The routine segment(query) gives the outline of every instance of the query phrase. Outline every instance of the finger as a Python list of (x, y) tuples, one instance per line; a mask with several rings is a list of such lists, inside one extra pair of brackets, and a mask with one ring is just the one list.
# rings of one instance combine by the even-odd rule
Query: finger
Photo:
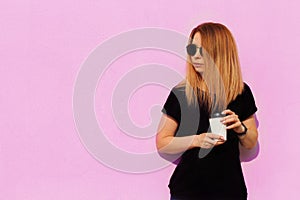
[(208, 133), (205, 135), (211, 139), (222, 139), (223, 137), (221, 135), (212, 133)]
[(238, 127), (241, 126), (241, 122), (239, 121), (237, 122), (232, 124), (226, 127), (226, 129), (233, 129)]
[(230, 124), (228, 125), (230, 125), (237, 122), (240, 122), (238, 115), (232, 115), (229, 117), (227, 117), (223, 120), (221, 120), (222, 123), (226, 125)]
[(211, 138), (206, 140), (208, 142), (212, 145), (216, 145), (220, 140), (221, 142), (225, 141), (224, 137), (223, 136), (219, 136), (219, 138), (215, 139)]
[(235, 120), (238, 116), (237, 115), (233, 113), (234, 114), (228, 115), (222, 118), (222, 120), (227, 120), (228, 119), (235, 118)]
[(206, 138), (205, 141), (205, 142), (211, 144), (209, 145), (214, 145), (217, 141), (217, 139)]
[(234, 116), (229, 116), (222, 120), (221, 121), (223, 124), (234, 123), (240, 120), (238, 118), (235, 114)]
[(222, 111), (222, 114), (230, 115), (235, 113), (229, 109), (225, 109), (227, 110)]
[(218, 142), (214, 145), (217, 146), (225, 143), (225, 141), (216, 141)]

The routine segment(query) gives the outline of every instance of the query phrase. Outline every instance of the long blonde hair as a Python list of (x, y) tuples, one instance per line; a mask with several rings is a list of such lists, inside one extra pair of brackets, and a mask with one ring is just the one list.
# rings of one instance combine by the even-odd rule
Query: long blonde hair
[(191, 62), (191, 58), (188, 54), (186, 65), (186, 79), (178, 86), (185, 86), (187, 100), (189, 104), (200, 102), (200, 105), (205, 105), (212, 112), (224, 110), (230, 102), (236, 98), (242, 91), (244, 86), (242, 77), (236, 44), (232, 35), (228, 28), (221, 24), (208, 22), (210, 23), (204, 23), (194, 28), (190, 34), (189, 43), (192, 43), (195, 34), (199, 31), (201, 38), (201, 44), (203, 51), (203, 56), (205, 69), (202, 75), (197, 73)]

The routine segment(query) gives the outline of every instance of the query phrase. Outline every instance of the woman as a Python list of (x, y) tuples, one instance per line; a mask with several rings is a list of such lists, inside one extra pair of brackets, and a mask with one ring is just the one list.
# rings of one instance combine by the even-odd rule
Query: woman
[[(256, 107), (252, 93), (248, 85), (244, 83), (242, 79), (236, 44), (231, 33), (224, 25), (217, 23), (204, 23), (194, 28), (191, 33), (187, 48), (187, 71), (185, 80), (180, 83), (172, 89), (165, 104), (156, 139), (157, 148), (160, 153), (169, 155), (180, 154), (180, 160), (170, 180), (169, 184), (171, 199), (185, 200), (202, 199), (206, 200), (211, 199), (224, 200), (247, 199), (247, 190), (243, 176), (239, 155), (239, 143), (247, 149), (251, 149), (256, 145), (258, 135), (255, 117)], [(223, 115), (220, 121), (227, 127), (227, 138), (216, 133), (211, 133), (209, 119), (216, 114)]]

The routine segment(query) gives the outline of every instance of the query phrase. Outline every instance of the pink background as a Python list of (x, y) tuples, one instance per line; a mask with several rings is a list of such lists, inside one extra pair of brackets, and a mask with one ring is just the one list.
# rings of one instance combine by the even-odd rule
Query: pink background
[[(170, 29), (188, 35), (193, 27), (205, 21), (214, 21), (224, 23), (233, 33), (238, 44), (244, 79), (251, 87), (255, 96), (258, 108), (260, 152), (256, 159), (242, 164), (249, 192), (249, 199), (257, 200), (272, 199), (299, 199), (299, 171), (300, 167), (298, 142), (300, 138), (299, 129), (300, 104), (299, 95), (300, 83), (299, 78), (300, 16), (298, 10), (300, 4), (297, 0), (278, 1), (196, 0), (185, 2), (151, 0), (143, 1), (138, 0), (126, 1), (65, 0), (57, 1), (12, 0), (0, 2), (0, 55), (1, 61), (0, 134), (0, 199), (10, 200), (91, 199), (113, 200), (118, 199), (169, 199), (169, 192), (167, 186), (174, 165), (153, 172), (137, 174), (120, 172), (103, 165), (91, 156), (80, 141), (73, 118), (72, 102), (73, 88), (80, 66), (94, 48), (109, 38), (124, 31), (144, 27), (156, 27)], [(154, 138), (133, 141), (124, 134), (119, 141), (115, 135), (108, 135), (114, 143), (129, 151), (146, 152), (154, 148)], [(128, 105), (131, 111), (133, 100), (141, 110), (133, 112), (132, 120), (141, 125), (149, 123), (149, 102), (141, 103), (147, 94), (140, 90)], [(153, 62), (172, 65), (179, 58), (158, 54), (150, 59), (146, 56), (139, 56), (141, 62), (137, 63), (132, 61), (132, 65)], [(153, 103), (162, 105), (168, 92), (166, 89), (154, 93)], [(178, 71), (184, 73), (184, 67), (180, 61), (173, 67)], [(131, 64), (127, 64), (120, 70), (125, 73)], [(121, 74), (111, 75), (113, 80)], [(112, 123), (111, 130), (116, 126)], [(99, 97), (99, 90), (95, 96)]]

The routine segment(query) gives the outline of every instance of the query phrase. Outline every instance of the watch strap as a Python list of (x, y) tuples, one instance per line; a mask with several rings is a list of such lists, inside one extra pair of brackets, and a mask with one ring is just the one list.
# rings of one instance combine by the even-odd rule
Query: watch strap
[(243, 122), (241, 122), (241, 125), (244, 127), (244, 131), (242, 133), (238, 133), (238, 136), (241, 136), (246, 135), (248, 129), (247, 128)]

